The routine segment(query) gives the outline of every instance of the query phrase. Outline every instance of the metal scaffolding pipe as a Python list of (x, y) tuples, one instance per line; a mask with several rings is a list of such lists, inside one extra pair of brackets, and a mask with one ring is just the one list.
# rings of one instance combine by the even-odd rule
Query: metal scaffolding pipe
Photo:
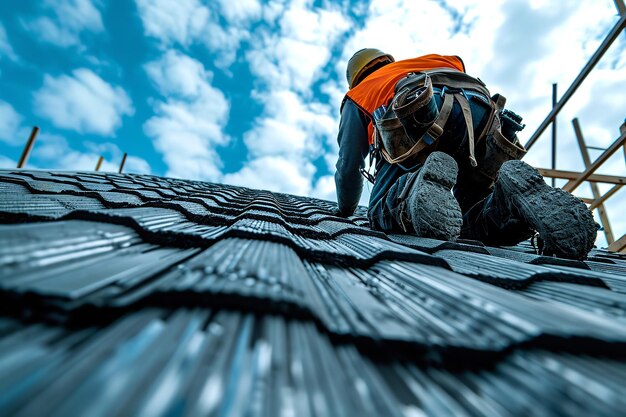
[(529, 150), (548, 126), (555, 118), (561, 110), (606, 52), (615, 40), (626, 26), (626, 14), (622, 14), (618, 21), (611, 30), (603, 42), (592, 56), (558, 103), (546, 117), (525, 145), (526, 149)]
[[(619, 128), (619, 132), (623, 135), (626, 135), (626, 122), (625, 120)], [(626, 163), (626, 142), (624, 145), (624, 163)]]
[[(552, 124), (552, 163), (551, 168), (556, 171), (556, 163), (557, 141), (557, 119), (555, 115)], [(557, 83), (552, 83), (552, 110), (556, 106), (557, 100)], [(551, 184), (554, 188), (556, 185), (556, 179), (552, 178)]]

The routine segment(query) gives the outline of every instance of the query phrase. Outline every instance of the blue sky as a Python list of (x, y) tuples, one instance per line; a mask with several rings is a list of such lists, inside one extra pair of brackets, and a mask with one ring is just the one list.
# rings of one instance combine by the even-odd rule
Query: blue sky
[[(1, 39), (4, 45), (0, 69), (0, 100), (11, 106), (21, 128), (3, 135), (18, 134), (0, 143), (4, 166), (10, 166), (19, 156), (22, 142), (31, 125), (40, 126), (42, 134), (30, 161), (32, 168), (90, 169), (101, 152), (110, 163), (109, 170), (120, 161), (122, 151), (131, 155), (128, 171), (213, 180), (240, 173), (247, 163), (275, 153), (267, 149), (249, 150), (244, 138), (251, 135), (263, 137), (272, 126), (284, 131), (292, 128), (313, 133), (320, 139), (318, 144), (280, 143), (285, 146), (312, 146), (304, 163), (314, 179), (333, 173), (325, 155), (336, 150), (326, 140), (336, 121), (335, 104), (322, 86), (329, 81), (342, 82), (329, 57), (342, 53), (337, 43), (348, 34), (350, 22), (358, 22), (367, 9), (356, 3), (346, 8), (312, 1), (290, 9), (290, 4), (265, 4), (254, 1), (229, 2), (169, 1), (148, 1), (49, 0), (41, 2), (3, 2), (0, 6)], [(297, 101), (312, 109), (290, 109), (311, 114), (292, 114), (288, 123), (272, 124), (266, 108), (295, 100), (289, 94), (297, 95)], [(277, 36), (296, 31), (299, 18), (310, 27), (312, 34), (294, 34), (294, 42), (276, 54), (259, 52), (259, 48), (272, 48)], [(305, 53), (309, 52), (322, 58), (314, 67), (292, 70), (281, 63), (286, 54)], [(75, 157), (61, 162), (50, 149), (66, 142)], [(316, 121), (315, 106), (321, 106), (324, 120)], [(274, 72), (268, 76), (259, 67), (264, 65)], [(286, 188), (296, 192), (303, 188), (297, 184)], [(282, 17), (291, 13), (290, 22)], [(316, 126), (325, 124), (323, 132)]]
[[(29, 163), (29, 168), (79, 170), (92, 170), (100, 153), (106, 158), (105, 170), (116, 170), (123, 152), (130, 154), (125, 171), (214, 181), (334, 199), (333, 167), (336, 160), (339, 105), (346, 89), (345, 64), (353, 52), (364, 47), (378, 47), (401, 59), (429, 53), (462, 55), (468, 71), (486, 81), (492, 91), (507, 95), (509, 106), (524, 116), (528, 127), (520, 136), (526, 140), (550, 109), (551, 82), (558, 82), (562, 94), (617, 19), (613, 0), (586, 0), (567, 2), (552, 0), (514, 0), (486, 2), (479, 0), (364, 0), (360, 1), (254, 0), (36, 0), (0, 2), (0, 167), (14, 167), (32, 125), (40, 126), (41, 133)], [(569, 120), (578, 115), (590, 144), (604, 147), (614, 140), (625, 115), (626, 97), (614, 91), (626, 91), (626, 34), (618, 40), (559, 118), (559, 169), (581, 169), (582, 163)], [(550, 165), (546, 134), (525, 159), (537, 167)], [(608, 172), (623, 175), (624, 161), (616, 156), (607, 166)], [(626, 199), (615, 196), (616, 205), (608, 210), (618, 212)]]

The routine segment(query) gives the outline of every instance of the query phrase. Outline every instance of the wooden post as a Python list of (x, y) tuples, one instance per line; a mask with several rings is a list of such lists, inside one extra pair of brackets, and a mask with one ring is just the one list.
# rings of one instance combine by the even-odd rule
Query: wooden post
[(95, 169), (96, 172), (100, 170), (102, 163), (104, 159), (103, 156), (100, 156), (97, 162)]
[(615, 185), (603, 195), (598, 199), (595, 199), (591, 204), (589, 208), (591, 210), (592, 210), (603, 204), (606, 200), (612, 196), (624, 186), (620, 184), (616, 184), (618, 185)]
[(622, 253), (626, 252), (626, 234), (609, 246), (608, 249), (609, 251), (618, 252), (622, 252)]
[[(610, 197), (610, 195), (603, 199), (597, 183), (591, 182), (590, 184), (594, 200), (592, 206), (597, 206), (600, 221), (604, 229), (605, 237), (609, 246), (614, 240), (614, 239), (608, 216), (602, 203), (606, 198)], [(582, 157), (585, 168), (586, 170), (591, 165), (591, 161), (580, 125), (578, 118), (574, 118), (572, 122)], [(620, 185), (615, 187), (621, 187)], [(596, 205), (595, 202), (599, 203)]]
[[(556, 168), (556, 159), (557, 137), (557, 119), (556, 114), (552, 122), (552, 163), (551, 167), (554, 171)], [(552, 83), (552, 109), (554, 109), (557, 103), (557, 83)], [(556, 179), (552, 178), (551, 184), (554, 188), (556, 185)]]
[(39, 130), (38, 126), (34, 126), (32, 130), (29, 138), (25, 146), (22, 154), (17, 166), (17, 168), (22, 168), (25, 166), (29, 156), (32, 149)]
[(127, 157), (127, 153), (124, 153), (119, 169), (118, 173), (120, 174), (124, 171), (123, 170)]
[(626, 129), (617, 140), (611, 145), (574, 181), (565, 185), (563, 189), (571, 193), (581, 184), (591, 176), (602, 164), (620, 148), (626, 143)]
[(623, 0), (614, 0), (616, 6), (620, 15), (622, 16), (626, 14), (626, 7)]

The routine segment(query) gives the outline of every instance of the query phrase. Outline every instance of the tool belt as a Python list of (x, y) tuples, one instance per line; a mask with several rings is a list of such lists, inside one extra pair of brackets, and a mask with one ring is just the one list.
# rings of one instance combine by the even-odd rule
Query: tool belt
[[(464, 73), (455, 70), (442, 68), (412, 73), (398, 81), (394, 89), (394, 97), (389, 105), (384, 105), (375, 110), (373, 115), (375, 126), (375, 145), (384, 159), (391, 164), (401, 163), (414, 156), (427, 147), (436, 142), (443, 133), (455, 101), (460, 105), (467, 129), (470, 164), (476, 168), (475, 145), (488, 135), (492, 135), (500, 129), (499, 113), (503, 109), (506, 99), (499, 94), (492, 97), (483, 82)], [(488, 120), (482, 132), (475, 139), (471, 109), (464, 90), (470, 90), (484, 96), (491, 108)], [(434, 97), (433, 86), (441, 87), (444, 99), (441, 108), (437, 107)]]

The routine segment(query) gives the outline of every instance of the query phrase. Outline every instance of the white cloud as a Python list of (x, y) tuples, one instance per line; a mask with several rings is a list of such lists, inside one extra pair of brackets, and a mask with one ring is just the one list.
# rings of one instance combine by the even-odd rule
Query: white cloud
[(225, 71), (228, 75), (232, 75), (227, 70), (236, 60), (238, 51), (243, 41), (251, 37), (247, 27), (231, 26), (225, 27), (218, 23), (211, 21), (207, 26), (200, 40), (212, 53), (213, 59), (213, 63), (219, 68)]
[(219, 8), (224, 17), (231, 23), (236, 22), (240, 22), (244, 23), (248, 21), (256, 19), (260, 17), (262, 12), (262, 6), (258, 0), (239, 0), (235, 1), (231, 0), (218, 0)]
[[(248, 166), (239, 172), (228, 174), (224, 180), (240, 183), (246, 179), (258, 184), (258, 178), (272, 177), (271, 172), (262, 169), (268, 157), (277, 157), (270, 162), (294, 175), (288, 180), (275, 175), (277, 190), (310, 190), (314, 172), (312, 160), (323, 155), (323, 144), (334, 141), (337, 118), (334, 107), (310, 101), (311, 87), (331, 58), (331, 49), (339, 37), (349, 29), (350, 22), (335, 6), (317, 7), (311, 1), (273, 2), (263, 5), (257, 0), (235, 2), (221, 0), (213, 5), (196, 0), (184, 0), (174, 5), (163, 0), (136, 0), (146, 35), (157, 38), (165, 49), (177, 44), (186, 48), (199, 43), (214, 53), (214, 64), (223, 69), (228, 68), (235, 60), (243, 41), (251, 42), (250, 52), (246, 55), (252, 71), (262, 82), (252, 96), (265, 106), (262, 116), (255, 120), (254, 127), (243, 136), (250, 159)], [(169, 50), (162, 59), (146, 66), (146, 70), (156, 86), (166, 98), (154, 104), (156, 115), (144, 127), (169, 166), (168, 175), (214, 179), (220, 178), (222, 165), (214, 145), (223, 145), (229, 140), (222, 132), (228, 113), (228, 104), (222, 94), (210, 86), (210, 75), (197, 60)], [(250, 36), (249, 25), (263, 18), (254, 38)], [(278, 32), (267, 30), (271, 26), (278, 26)]]
[(306, 103), (295, 92), (284, 90), (271, 92), (261, 97), (265, 109), (264, 116), (258, 118), (253, 128), (245, 134), (244, 139), (250, 159), (247, 165), (237, 173), (229, 174), (224, 177), (225, 182), (240, 185), (302, 195), (308, 195), (311, 191), (315, 168), (312, 164), (313, 160), (324, 155), (323, 143), (335, 134), (336, 120), (328, 114), (332, 108), (316, 102)]
[(45, 9), (50, 11), (53, 16), (41, 16), (31, 21), (25, 22), (25, 26), (41, 40), (61, 47), (76, 46), (82, 45), (80, 37), (82, 33), (87, 31), (96, 32), (104, 32), (104, 27), (99, 9), (100, 5), (100, 0), (45, 0), (43, 3)]
[[(293, 113), (300, 119), (291, 121), (272, 117), (262, 118), (257, 121), (258, 125), (246, 135), (245, 141), (251, 158), (240, 171), (224, 175), (221, 180), (225, 183), (301, 195), (310, 195), (312, 191), (312, 183), (316, 170), (311, 161), (322, 153), (320, 142), (313, 129), (309, 129), (311, 120), (301, 118), (302, 116), (314, 118), (318, 115), (307, 111)], [(316, 196), (322, 191), (316, 190)]]
[[(197, 0), (182, 0), (174, 2), (169, 0), (136, 0), (138, 9), (144, 28), (145, 34), (159, 41), (163, 50), (178, 45), (187, 48), (194, 44), (204, 45), (209, 51), (214, 52), (213, 58), (216, 65), (225, 70), (235, 61), (241, 42), (250, 36), (248, 24), (249, 20), (259, 16), (261, 6), (256, 0), (234, 1), (221, 2), (213, 11), (206, 5)], [(229, 25), (225, 26), (220, 23), (219, 12), (229, 21)]]
[(314, 169), (313, 165), (305, 161), (293, 159), (281, 156), (266, 156), (253, 160), (237, 173), (227, 174), (222, 178), (223, 183), (292, 194), (301, 195), (309, 195), (311, 191), (311, 178), (314, 173)]
[(210, 13), (207, 7), (197, 0), (181, 0), (177, 1), (165, 0), (136, 0), (138, 9), (144, 28), (146, 35), (159, 39), (166, 46), (176, 43), (186, 46), (190, 45), (193, 41), (204, 29), (208, 22)]
[(319, 178), (315, 184), (314, 188), (311, 191), (311, 196), (322, 199), (332, 201), (336, 201), (336, 192), (334, 176), (332, 175), (326, 175)]
[[(110, 142), (102, 143), (84, 143), (88, 150), (84, 152), (73, 149), (64, 137), (52, 134), (41, 133), (31, 155), (27, 168), (79, 171), (93, 171), (100, 156), (104, 156), (105, 160), (101, 167), (100, 171), (117, 172), (123, 155), (118, 146)], [(150, 174), (150, 168), (148, 162), (132, 155), (127, 158), (123, 173), (129, 173)]]
[[(339, 32), (347, 29), (347, 23), (339, 12), (320, 9), (313, 10), (304, 5), (292, 4), (280, 18), (281, 38), (274, 38), (266, 33), (261, 41), (265, 49), (260, 53), (250, 55), (252, 71), (271, 74), (263, 78), (270, 92), (254, 95), (266, 106), (263, 116), (255, 121), (255, 127), (244, 136), (251, 160), (249, 166), (237, 173), (227, 175), (224, 180), (240, 184), (247, 179), (257, 184), (259, 178), (275, 177), (280, 190), (292, 192), (296, 190), (309, 191), (314, 170), (310, 161), (322, 153), (321, 139), (335, 128), (337, 118), (327, 116), (334, 108), (315, 103), (304, 104), (303, 99), (287, 89), (296, 86), (304, 92), (330, 57), (330, 42), (335, 40)], [(179, 53), (168, 51), (160, 61), (147, 65), (146, 70), (163, 95), (177, 97), (155, 105), (157, 115), (145, 124), (145, 131), (155, 139), (155, 146), (162, 152), (169, 167), (168, 175), (215, 179), (220, 177), (221, 163), (213, 145), (226, 143), (227, 138), (221, 133), (226, 118), (217, 108), (212, 111), (202, 108), (199, 103), (215, 103), (215, 100), (202, 100), (205, 95), (215, 96), (215, 89), (203, 87), (210, 84), (202, 64)], [(187, 47), (194, 42), (202, 43), (212, 50), (220, 51), (222, 59), (218, 64), (223, 67), (233, 62), (241, 41), (249, 36), (242, 25), (263, 15), (278, 17), (277, 8), (271, 5), (264, 9), (255, 0), (248, 5), (232, 2), (222, 2), (219, 12), (231, 24), (227, 29), (215, 23), (216, 15), (198, 1), (185, 1), (179, 11), (163, 19), (153, 8), (159, 2), (139, 0), (138, 4), (146, 32), (167, 44), (177, 43)], [(288, 181), (264, 169), (268, 156), (276, 156), (271, 161), (275, 167), (282, 167), (290, 173)], [(203, 27), (194, 24), (193, 13), (202, 17)], [(229, 109), (224, 99), (217, 99), (220, 109)], [(209, 122), (209, 127), (197, 130), (192, 126)], [(217, 114), (217, 118), (207, 118), (206, 114)], [(184, 149), (179, 146), (182, 140), (187, 144)], [(276, 39), (280, 45), (272, 45)], [(196, 118), (194, 123), (187, 122)]]
[(12, 145), (18, 144), (25, 139), (18, 136), (22, 120), (22, 116), (16, 112), (12, 105), (4, 101), (0, 100), (0, 140)]
[(44, 76), (44, 86), (34, 94), (34, 112), (39, 115), (48, 119), (57, 127), (74, 130), (81, 133), (93, 133), (110, 137), (121, 124), (123, 115), (134, 115), (134, 110), (131, 100), (123, 89), (109, 84), (89, 69), (82, 68), (73, 71), (71, 76), (67, 75), (62, 75), (56, 78), (49, 75)]
[(13, 61), (17, 60), (17, 56), (14, 51), (9, 41), (4, 25), (0, 21), (0, 58), (6, 57)]
[(472, 34), (471, 41), (465, 32), (455, 32), (456, 25), (449, 13), (437, 2), (417, 2), (409, 0), (373, 0), (370, 4), (365, 23), (357, 29), (346, 43), (342, 56), (336, 67), (337, 74), (342, 81), (342, 87), (347, 88), (345, 77), (345, 69), (349, 58), (356, 51), (363, 48), (378, 48), (391, 54), (398, 60), (409, 58), (429, 53), (450, 54), (462, 54), (465, 60), (476, 51), (488, 52), (490, 48), (489, 42), (485, 43), (483, 32), (493, 33), (496, 21), (492, 21), (497, 8), (491, 3), (480, 10), (480, 14), (475, 11), (476, 3), (480, 4), (479, 0), (461, 5), (456, 1), (454, 6), (459, 7), (465, 24), (479, 17), (488, 22), (487, 27)]
[(325, 157), (325, 145), (331, 144), (335, 139), (338, 116), (334, 105), (323, 104), (313, 99), (311, 89), (316, 80), (323, 76), (323, 71), (332, 56), (332, 49), (340, 36), (349, 29), (349, 20), (335, 6), (315, 7), (310, 1), (294, 1), (283, 5), (270, 4), (262, 12), (269, 26), (277, 25), (278, 30), (260, 30), (258, 35), (250, 39), (252, 46), (246, 55), (251, 72), (257, 77), (258, 85), (252, 96), (264, 106), (263, 114), (254, 121), (253, 128), (244, 135), (249, 158), (248, 164), (238, 172), (226, 175), (223, 181), (244, 185), (304, 195), (314, 192), (318, 194), (327, 189), (321, 184), (313, 191), (313, 181), (316, 171), (313, 161), (320, 157)]
[(294, 92), (286, 90), (276, 90), (263, 95), (259, 98), (264, 105), (264, 115), (256, 120), (255, 127), (245, 135), (244, 140), (251, 155), (256, 156), (279, 155), (305, 155), (311, 159), (318, 157), (323, 151), (321, 144), (327, 137), (332, 136), (336, 128), (335, 119), (329, 115), (331, 107), (315, 102), (307, 103)]
[(17, 162), (3, 155), (0, 155), (0, 169), (12, 169), (16, 167), (17, 166)]
[(209, 81), (211, 74), (205, 70), (203, 65), (198, 61), (188, 56), (173, 50), (169, 50), (164, 54), (160, 60), (151, 62), (145, 66), (148, 76), (159, 90), (162, 95), (167, 96), (172, 95), (186, 97), (191, 97), (198, 96)]
[[(336, 202), (337, 198), (334, 175), (326, 175), (317, 179), (314, 186), (309, 195), (313, 197)], [(371, 190), (371, 184), (368, 182), (364, 182), (362, 193), (358, 204), (364, 206), (368, 206)]]
[(337, 9), (314, 8), (300, 2), (291, 2), (278, 21), (280, 31), (274, 32), (265, 31), (250, 41), (253, 45), (247, 55), (252, 73), (275, 88), (293, 89), (300, 93), (310, 95), (308, 89), (320, 74), (323, 67), (327, 64), (331, 57), (331, 49), (340, 36), (350, 28), (350, 21)]
[(214, 147), (226, 144), (229, 139), (222, 131), (228, 120), (229, 104), (222, 92), (211, 85), (212, 72), (206, 71), (200, 62), (179, 52), (169, 50), (159, 60), (146, 64), (146, 71), (162, 95), (166, 96), (164, 100), (157, 100), (154, 104), (155, 115), (145, 123), (144, 128), (147, 135), (151, 137), (157, 150), (162, 153), (168, 168), (167, 175), (171, 176), (198, 179), (216, 180), (221, 175), (221, 161)]

